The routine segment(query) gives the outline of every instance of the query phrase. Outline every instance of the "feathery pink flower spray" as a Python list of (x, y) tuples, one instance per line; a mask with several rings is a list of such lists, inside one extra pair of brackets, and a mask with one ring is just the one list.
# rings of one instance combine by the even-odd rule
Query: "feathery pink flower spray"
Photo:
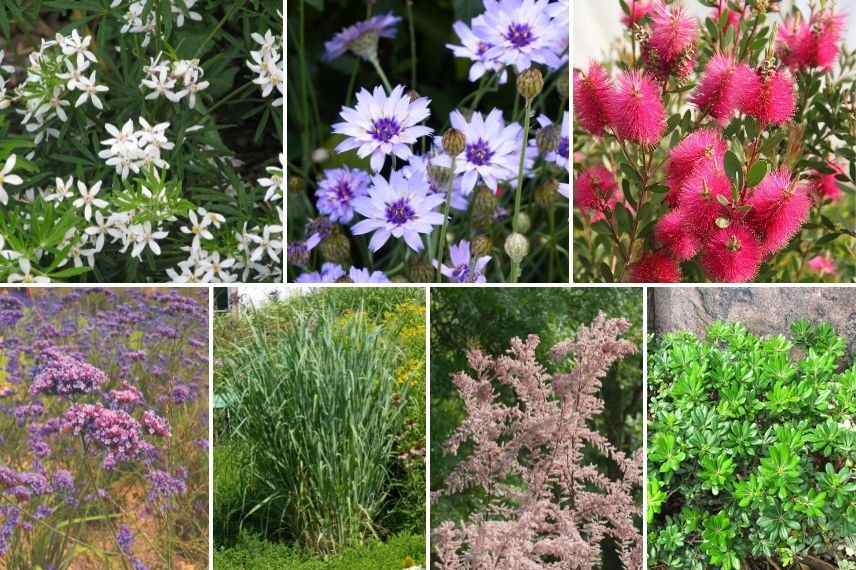
[(657, 82), (646, 72), (634, 70), (623, 72), (618, 78), (615, 90), (607, 100), (607, 108), (609, 120), (618, 138), (633, 141), (643, 145), (652, 145), (657, 143), (663, 135), (666, 125), (666, 113), (661, 98), (660, 88)]
[(686, 51), (694, 46), (699, 33), (697, 21), (687, 15), (683, 6), (677, 4), (669, 6), (665, 5), (662, 1), (658, 1), (651, 14), (651, 26), (650, 47), (654, 49), (663, 62), (674, 62)]

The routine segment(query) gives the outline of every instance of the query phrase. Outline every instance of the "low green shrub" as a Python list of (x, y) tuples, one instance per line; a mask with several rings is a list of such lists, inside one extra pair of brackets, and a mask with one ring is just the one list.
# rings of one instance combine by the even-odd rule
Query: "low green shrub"
[(285, 531), (287, 538), (316, 551), (331, 552), (364, 542), (367, 537), (377, 534), (376, 521), (387, 498), (394, 444), (403, 427), (403, 410), (407, 389), (396, 382), (395, 373), (403, 357), (401, 350), (388, 341), (381, 327), (370, 324), (363, 310), (340, 314), (323, 307), (295, 315), (289, 334), (274, 336), (266, 334), (251, 324), (249, 337), (222, 360), (223, 375), (232, 378), (232, 437), (245, 444), (248, 454), (246, 466), (258, 492), (255, 505), (245, 505), (244, 517), (267, 512), (265, 524)]
[(333, 557), (323, 558), (309, 556), (294, 547), (281, 544), (270, 543), (253, 535), (244, 535), (239, 543), (231, 548), (215, 551), (214, 558), (215, 567), (219, 570), (376, 570), (397, 570), (424, 563), (425, 536), (418, 534), (399, 534), (384, 542), (373, 542), (356, 549), (348, 549)]
[(671, 333), (658, 340), (649, 358), (649, 420), (648, 470), (649, 566), (655, 568), (686, 569), (719, 568), (779, 568), (806, 561), (813, 568), (822, 562), (836, 563), (841, 568), (854, 568), (853, 559), (847, 560), (845, 540), (856, 535), (856, 364), (840, 372), (846, 342), (827, 324), (813, 326), (801, 320), (792, 326), (793, 343), (782, 336), (759, 338), (739, 324), (713, 324), (702, 340), (687, 332)]

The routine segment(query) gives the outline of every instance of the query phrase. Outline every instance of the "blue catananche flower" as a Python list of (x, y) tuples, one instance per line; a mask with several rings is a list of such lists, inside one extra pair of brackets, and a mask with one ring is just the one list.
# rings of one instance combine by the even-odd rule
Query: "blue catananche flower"
[(296, 282), (303, 283), (330, 283), (341, 282), (364, 283), (386, 283), (390, 280), (383, 271), (373, 271), (352, 267), (346, 273), (342, 266), (338, 264), (328, 262), (323, 264), (320, 272), (305, 273), (297, 277)]
[(354, 200), (354, 209), (366, 218), (352, 227), (353, 234), (358, 235), (374, 232), (368, 247), (373, 251), (377, 251), (392, 237), (404, 240), (411, 249), (418, 252), (424, 249), (420, 234), (430, 234), (435, 226), (443, 224), (443, 215), (435, 210), (446, 200), (442, 194), (430, 194), (428, 182), (425, 177), (418, 173), (407, 179), (401, 170), (392, 172), (389, 180), (380, 175), (374, 176), (368, 195)]
[(412, 100), (402, 85), (397, 85), (388, 96), (382, 87), (377, 86), (372, 93), (362, 88), (356, 95), (357, 102), (355, 108), (343, 107), (339, 115), (345, 121), (331, 125), (334, 133), (345, 135), (345, 139), (335, 149), (340, 153), (356, 149), (360, 158), (371, 157), (370, 164), (373, 171), (377, 172), (381, 170), (388, 155), (392, 155), (406, 161), (413, 155), (410, 145), (416, 143), (419, 137), (430, 135), (434, 130), (419, 124), (430, 116), (429, 106), (430, 101), (426, 96)]
[[(470, 242), (466, 240), (462, 240), (456, 244), (452, 244), (449, 248), (449, 259), (452, 265), (440, 264), (440, 272), (451, 281), (458, 283), (483, 283), (487, 280), (484, 275), (484, 271), (492, 256), (472, 257), (471, 253)], [(433, 265), (437, 265), (436, 259)]]
[(567, 23), (553, 18), (549, 9), (550, 0), (484, 0), (485, 12), (482, 19), (473, 20), (473, 32), (492, 46), (485, 52), (485, 56), (509, 66), (514, 66), (519, 73), (535, 64), (543, 64), (555, 70), (563, 64), (562, 52), (566, 46), (568, 33)]
[[(469, 59), (474, 61), (469, 70), (469, 80), (474, 82), (480, 80), (486, 73), (491, 72), (499, 73), (499, 83), (504, 84), (507, 80), (507, 72), (503, 63), (493, 57), (488, 57), (487, 52), (494, 46), (476, 34), (464, 22), (458, 21), (453, 24), (453, 29), (461, 41), (461, 45), (446, 44), (456, 57)], [(479, 16), (473, 20), (474, 26), (478, 20), (483, 22), (484, 16)]]
[(370, 178), (368, 174), (360, 170), (347, 167), (329, 169), (324, 172), (324, 177), (319, 183), (316, 193), (318, 211), (327, 216), (333, 222), (349, 223), (352, 219), (354, 214), (352, 202), (357, 197), (366, 195), (370, 184)]
[(339, 57), (349, 50), (359, 56), (369, 61), (377, 57), (377, 45), (379, 37), (394, 38), (397, 32), (396, 26), (402, 19), (390, 13), (375, 16), (347, 27), (334, 35), (332, 39), (325, 43), (325, 50), (324, 59), (330, 61)]

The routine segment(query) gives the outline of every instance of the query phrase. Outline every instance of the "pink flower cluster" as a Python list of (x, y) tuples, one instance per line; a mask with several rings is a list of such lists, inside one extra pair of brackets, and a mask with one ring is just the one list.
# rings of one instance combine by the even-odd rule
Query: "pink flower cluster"
[[(641, 481), (641, 449), (630, 458), (588, 424), (602, 412), (601, 383), (613, 363), (637, 351), (634, 345), (620, 336), (630, 327), (626, 320), (608, 319), (601, 313), (590, 325), (579, 328), (575, 339), (557, 344), (549, 354), (557, 364), (570, 358), (574, 365), (570, 372), (550, 375), (535, 356), (540, 339), (532, 334), (525, 341), (514, 337), (506, 354), (495, 358), (476, 350), (467, 355), (475, 374), (459, 373), (452, 378), (464, 401), (467, 417), (444, 446), (448, 453), (458, 454), (463, 443), (471, 443), (471, 451), (458, 463), (439, 494), (454, 494), (474, 487), (484, 491), (483, 510), (462, 523), (445, 521), (433, 532), (438, 567), (448, 569), (505, 568), (540, 568), (545, 567), (591, 569), (601, 566), (601, 542), (611, 538), (625, 568), (642, 568), (642, 535), (634, 523), (640, 508), (633, 496)], [(621, 476), (613, 480), (583, 457), (586, 447), (594, 448), (616, 464)], [(515, 404), (509, 406), (507, 393), (515, 394)]]
[(107, 451), (103, 461), (103, 468), (110, 470), (118, 463), (132, 461), (138, 459), (144, 454), (152, 450), (152, 446), (144, 440), (142, 428), (139, 422), (124, 411), (107, 409), (100, 404), (74, 404), (62, 415), (62, 430), (77, 435), (82, 435), (87, 444), (95, 444)]
[[(709, 58), (689, 99), (697, 111), (696, 128), (671, 150), (665, 165), (668, 211), (656, 223), (654, 248), (629, 265), (625, 277), (638, 282), (669, 282), (681, 280), (680, 263), (697, 257), (708, 278), (722, 282), (742, 282), (754, 278), (763, 262), (785, 247), (806, 221), (812, 204), (838, 200), (841, 194), (835, 175), (841, 172), (839, 164), (829, 163), (832, 173), (793, 173), (784, 165), (750, 185), (745, 182), (751, 168), (759, 163), (759, 139), (742, 149), (745, 159), (738, 186), (726, 173), (724, 160), (728, 147), (721, 133), (739, 113), (754, 119), (761, 130), (792, 121), (797, 109), (796, 83), (791, 73), (808, 68), (830, 69), (837, 59), (843, 26), (843, 16), (828, 10), (814, 12), (808, 21), (790, 16), (777, 37), (776, 52), (782, 67), (769, 57), (754, 69), (734, 54), (715, 51)], [(686, 77), (696, 66), (697, 21), (686, 14), (678, 2), (668, 5), (659, 0), (629, 0), (623, 23), (633, 29), (641, 44), (641, 60), (636, 68), (622, 69), (614, 80), (600, 64), (592, 62), (587, 71), (574, 71), (574, 108), (578, 124), (595, 137), (615, 136), (626, 154), (626, 143), (641, 145), (641, 155), (664, 140), (667, 122), (666, 95), (671, 79)], [(583, 168), (574, 184), (574, 204), (594, 222), (606, 219), (614, 229), (615, 211), (619, 204), (634, 214), (613, 172), (600, 162)], [(738, 28), (744, 14), (728, 11), (727, 25)], [(697, 128), (707, 118), (713, 119), (709, 127)]]
[(50, 347), (42, 351), (39, 356), (40, 365), (30, 387), (29, 393), (32, 397), (41, 394), (61, 395), (95, 393), (108, 378), (104, 372), (88, 363), (71, 356), (57, 348)]

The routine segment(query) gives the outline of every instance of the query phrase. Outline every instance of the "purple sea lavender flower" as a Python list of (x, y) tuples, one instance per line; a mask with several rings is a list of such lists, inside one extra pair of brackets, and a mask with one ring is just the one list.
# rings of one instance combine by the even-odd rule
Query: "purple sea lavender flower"
[(119, 408), (128, 411), (143, 404), (143, 396), (139, 389), (131, 385), (126, 381), (124, 381), (122, 387), (123, 388), (111, 390), (107, 395), (106, 399), (113, 408)]
[(363, 171), (346, 167), (326, 170), (316, 193), (318, 211), (327, 216), (334, 222), (348, 223), (352, 220), (354, 213), (352, 205), (353, 199), (367, 194), (371, 178)]
[(142, 422), (148, 433), (160, 437), (171, 437), (171, 432), (167, 420), (158, 415), (154, 412), (150, 410), (146, 410), (143, 415)]
[(75, 404), (63, 414), (63, 431), (70, 431), (75, 435), (83, 435), (87, 442), (95, 443), (107, 451), (103, 465), (105, 469), (110, 470), (119, 462), (126, 462), (136, 459), (150, 447), (142, 438), (142, 428), (136, 420), (124, 411), (107, 409), (100, 404)]
[(18, 299), (10, 295), (2, 295), (0, 298), (0, 326), (7, 327), (13, 327), (23, 316), (23, 303)]
[(185, 384), (176, 384), (172, 389), (170, 393), (170, 398), (173, 403), (179, 405), (195, 400), (197, 393), (196, 387)]
[(2, 519), (2, 524), (0, 524), (0, 556), (4, 555), (7, 551), (11, 543), (14, 532), (18, 528), (20, 520), (20, 509), (13, 506), (0, 507), (0, 519)]
[[(471, 255), (470, 242), (466, 240), (462, 240), (455, 245), (450, 245), (449, 251), (450, 255), (451, 267), (443, 263), (440, 267), (440, 272), (452, 282), (461, 283), (484, 283), (486, 280), (484, 274), (484, 270), (491, 259), (490, 255), (474, 258)], [(437, 261), (433, 261), (436, 268)]]
[(42, 364), (38, 367), (29, 391), (31, 397), (40, 394), (65, 395), (96, 392), (108, 379), (104, 372), (88, 363), (68, 355), (55, 348), (48, 348), (39, 355), (39, 359)]
[(377, 59), (377, 44), (379, 38), (394, 38), (397, 32), (395, 26), (401, 21), (400, 17), (388, 13), (375, 16), (347, 27), (336, 34), (332, 39), (325, 43), (325, 51), (324, 60), (330, 61), (339, 57), (349, 50), (366, 60), (371, 61)]
[(343, 107), (340, 114), (344, 122), (332, 124), (333, 132), (347, 136), (336, 148), (337, 153), (341, 153), (356, 149), (360, 158), (371, 157), (370, 161), (371, 169), (375, 172), (380, 172), (388, 155), (393, 155), (407, 162), (413, 154), (410, 145), (416, 143), (419, 137), (430, 135), (434, 130), (419, 124), (430, 116), (429, 106), (430, 100), (424, 96), (413, 100), (402, 85), (397, 85), (388, 96), (382, 87), (376, 87), (372, 93), (363, 88), (356, 95), (356, 107)]
[[(503, 63), (492, 57), (485, 55), (494, 46), (484, 38), (474, 33), (464, 22), (456, 21), (453, 25), (453, 29), (461, 41), (462, 45), (446, 44), (456, 57), (469, 59), (474, 61), (469, 70), (469, 80), (473, 82), (478, 81), (485, 73), (492, 72), (500, 73), (499, 78), (499, 84), (507, 83), (507, 72)], [(478, 16), (473, 21), (473, 26), (484, 21), (484, 16)]]
[(443, 224), (443, 215), (435, 210), (444, 202), (444, 196), (437, 194), (430, 194), (427, 179), (419, 174), (406, 178), (401, 170), (392, 173), (388, 182), (383, 176), (377, 175), (372, 178), (373, 185), (368, 195), (354, 200), (354, 209), (366, 218), (352, 227), (352, 232), (356, 235), (374, 232), (368, 248), (376, 252), (392, 237), (399, 239), (403, 237), (409, 247), (418, 252), (424, 248), (419, 234), (430, 234), (435, 226)]
[(146, 476), (150, 484), (147, 500), (162, 509), (173, 507), (175, 498), (186, 493), (187, 489), (185, 478), (181, 475), (187, 475), (179, 471), (174, 476), (165, 471), (159, 470), (153, 470)]
[(484, 0), (485, 12), (482, 19), (473, 22), (473, 32), (493, 46), (485, 52), (486, 57), (494, 59), (508, 66), (514, 66), (519, 73), (535, 64), (543, 64), (554, 70), (562, 65), (560, 53), (564, 46), (567, 33), (567, 24), (555, 21), (548, 10), (549, 0)]
[[(466, 140), (465, 151), (455, 160), (455, 174), (462, 175), (461, 189), (464, 194), (469, 195), (480, 178), (495, 193), (499, 183), (517, 178), (518, 173), (520, 152), (523, 135), (522, 127), (518, 123), (505, 124), (501, 110), (494, 109), (485, 117), (479, 112), (474, 113), (468, 122), (457, 109), (450, 114), (450, 124), (463, 133)], [(531, 168), (532, 162), (531, 152), (527, 152), (524, 168)], [(450, 158), (447, 156), (438, 158), (443, 166), (450, 167)]]

